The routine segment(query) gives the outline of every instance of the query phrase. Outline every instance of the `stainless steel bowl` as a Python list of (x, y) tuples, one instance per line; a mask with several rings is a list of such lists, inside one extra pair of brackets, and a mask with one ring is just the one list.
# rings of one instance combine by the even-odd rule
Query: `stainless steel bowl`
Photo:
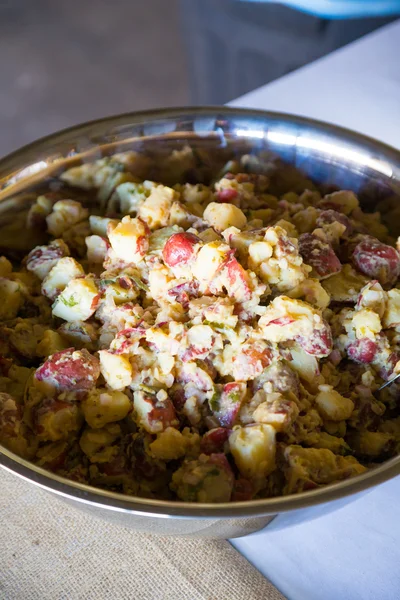
[[(383, 144), (350, 131), (312, 120), (284, 114), (219, 107), (158, 110), (117, 116), (80, 125), (42, 139), (17, 151), (0, 161), (0, 221), (14, 219), (17, 211), (31, 202), (33, 196), (27, 192), (46, 178), (50, 178), (73, 164), (98, 158), (105, 154), (134, 148), (152, 153), (153, 157), (188, 143), (194, 148), (212, 149), (216, 157), (233, 153), (258, 153), (265, 150), (270, 157), (278, 157), (327, 189), (350, 189), (356, 192), (365, 206), (372, 207), (379, 201), (387, 199), (391, 206), (400, 206), (400, 152)], [(376, 486), (400, 473), (400, 457), (393, 458), (361, 475), (326, 487), (296, 495), (238, 503), (200, 504), (152, 500), (126, 496), (73, 482), (46, 471), (20, 458), (6, 449), (0, 447), (0, 465), (12, 473), (61, 497), (67, 502), (110, 521), (114, 521), (137, 530), (156, 534), (224, 538), (241, 536), (266, 528), (270, 529), (289, 526), (332, 511)], [(22, 231), (15, 239), (16, 244), (23, 247), (24, 235)]]

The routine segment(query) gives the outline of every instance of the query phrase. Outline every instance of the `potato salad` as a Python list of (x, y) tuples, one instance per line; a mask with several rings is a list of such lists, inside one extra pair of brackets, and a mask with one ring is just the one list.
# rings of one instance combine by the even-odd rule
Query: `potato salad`
[(58, 177), (59, 186), (36, 194), (24, 218), (24, 232), (40, 232), (42, 242), (18, 259), (13, 251), (0, 257), (0, 442), (8, 449), (46, 469), (71, 480), (139, 497), (209, 503), (240, 501), (299, 493), (354, 476), (397, 453), (400, 441), (399, 388), (395, 383), (378, 393), (379, 386), (400, 371), (400, 247), (384, 225), (380, 213), (363, 212), (356, 194), (345, 189), (324, 194), (309, 181), (282, 194), (277, 183), (278, 174), (254, 171), (251, 156), (229, 162), (220, 174), (206, 184), (197, 182), (170, 184), (138, 177), (132, 167), (139, 158), (132, 151), (69, 168)]

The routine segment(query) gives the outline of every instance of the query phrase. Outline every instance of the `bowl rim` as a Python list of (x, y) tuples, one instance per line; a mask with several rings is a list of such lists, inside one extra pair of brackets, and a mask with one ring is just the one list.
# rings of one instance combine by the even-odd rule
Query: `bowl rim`
[(76, 482), (50, 472), (20, 457), (3, 447), (0, 447), (0, 467), (24, 480), (64, 498), (100, 508), (140, 516), (151, 516), (161, 518), (179, 517), (185, 519), (228, 518), (265, 516), (302, 509), (337, 500), (368, 490), (393, 478), (400, 475), (400, 456), (395, 457), (357, 476), (302, 493), (255, 500), (214, 504), (210, 503), (197, 503), (151, 499), (131, 496)]
[(245, 116), (259, 118), (265, 117), (277, 120), (289, 120), (303, 125), (307, 124), (319, 128), (325, 132), (334, 134), (338, 137), (343, 137), (350, 141), (363, 142), (381, 150), (386, 154), (390, 154), (394, 160), (400, 161), (400, 150), (386, 143), (367, 135), (333, 123), (287, 112), (220, 105), (213, 105), (195, 106), (188, 105), (179, 107), (156, 108), (147, 110), (135, 111), (114, 114), (100, 118), (82, 122), (53, 132), (25, 144), (5, 155), (0, 157), (0, 169), (5, 162), (17, 158), (30, 150), (37, 149), (58, 138), (68, 134), (77, 133), (88, 128), (103, 124), (113, 124), (120, 120), (129, 119), (132, 125), (138, 125), (144, 119), (181, 117), (184, 115), (193, 114), (213, 116), (223, 113), (232, 116)]
[[(226, 518), (270, 515), (309, 507), (339, 499), (367, 490), (400, 474), (400, 456), (395, 457), (357, 476), (302, 493), (263, 499), (238, 502), (230, 502), (217, 504), (159, 500), (130, 496), (94, 487), (63, 478), (22, 458), (0, 445), (0, 467), (40, 487), (67, 499), (109, 510), (141, 516), (151, 516), (161, 518), (205, 519), (210, 518)], [(400, 168), (400, 151), (384, 143), (365, 135), (340, 126), (314, 119), (289, 113), (222, 106), (192, 106), (164, 108), (122, 113), (88, 121), (57, 131), (23, 146), (0, 158), (0, 170), (13, 161), (36, 149), (43, 149), (62, 136), (72, 134), (83, 134), (86, 129), (100, 125), (116, 125), (119, 121), (127, 120), (127, 124), (138, 125), (144, 120), (149, 121), (153, 119), (171, 119), (187, 115), (244, 117), (264, 118), (310, 126), (318, 129), (323, 133), (332, 134), (349, 142), (361, 143), (380, 151)]]

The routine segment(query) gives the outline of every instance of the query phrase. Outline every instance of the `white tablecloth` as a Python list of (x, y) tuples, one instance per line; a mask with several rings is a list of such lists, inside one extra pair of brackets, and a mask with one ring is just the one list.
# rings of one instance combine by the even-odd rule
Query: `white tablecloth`
[[(240, 551), (291, 600), (399, 600), (400, 594), (400, 478), (396, 478), (336, 512), (287, 530), (263, 533), (231, 541), (233, 545)], [(283, 78), (234, 101), (231, 105), (295, 113), (335, 123), (377, 138), (396, 147), (400, 147), (400, 20)]]
[(287, 112), (331, 122), (366, 134), (396, 147), (400, 147), (400, 19), (393, 23), (282, 78), (248, 94), (230, 103), (230, 105)]

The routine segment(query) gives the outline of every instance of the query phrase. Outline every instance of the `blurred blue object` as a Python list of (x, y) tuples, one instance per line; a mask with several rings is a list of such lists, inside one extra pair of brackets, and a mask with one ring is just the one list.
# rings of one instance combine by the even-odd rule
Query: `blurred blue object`
[(281, 0), (277, 2), (273, 0), (239, 0), (246, 2), (272, 2), (287, 5), (291, 7), (322, 18), (331, 19), (358, 18), (366, 17), (387, 16), (400, 14), (400, 0)]

